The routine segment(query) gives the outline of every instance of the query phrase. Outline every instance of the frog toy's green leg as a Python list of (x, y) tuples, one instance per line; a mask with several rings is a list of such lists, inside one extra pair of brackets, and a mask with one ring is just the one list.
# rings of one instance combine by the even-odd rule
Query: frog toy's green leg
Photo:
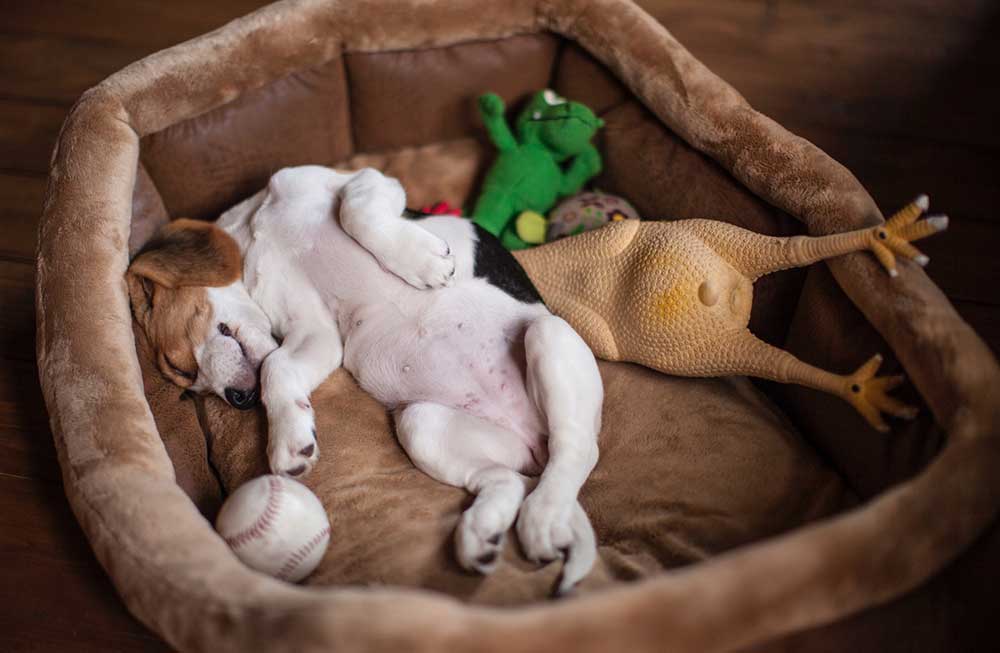
[(516, 230), (516, 226), (514, 222), (510, 222), (501, 234), (500, 239), (503, 246), (510, 251), (514, 251), (527, 248), (529, 244), (518, 236)]
[(512, 198), (509, 194), (497, 189), (485, 190), (480, 196), (473, 211), (473, 221), (482, 228), (495, 236), (500, 237), (516, 209)]
[(485, 230), (498, 237), (507, 250), (524, 249), (529, 245), (516, 234), (515, 223), (511, 218), (520, 210), (520, 206), (511, 195), (498, 189), (490, 189), (483, 192), (476, 203), (473, 213), (473, 221)]

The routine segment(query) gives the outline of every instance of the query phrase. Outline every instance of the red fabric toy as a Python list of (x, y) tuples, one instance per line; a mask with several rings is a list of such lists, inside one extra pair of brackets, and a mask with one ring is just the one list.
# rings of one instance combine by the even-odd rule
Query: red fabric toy
[(433, 204), (434, 205), (425, 206), (420, 209), (422, 213), (434, 215), (452, 215), (460, 218), (462, 214), (461, 208), (457, 207), (454, 207), (445, 201), (440, 201)]

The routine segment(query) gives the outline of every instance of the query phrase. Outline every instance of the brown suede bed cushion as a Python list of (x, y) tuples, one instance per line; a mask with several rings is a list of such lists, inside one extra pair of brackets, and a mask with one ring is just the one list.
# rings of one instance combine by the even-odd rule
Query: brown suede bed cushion
[[(580, 495), (598, 535), (599, 560), (579, 591), (588, 591), (706, 558), (721, 551), (782, 532), (838, 511), (853, 501), (842, 480), (824, 464), (769, 401), (747, 379), (679, 379), (630, 364), (600, 362), (606, 393), (603, 430), (600, 435), (601, 460)], [(415, 468), (397, 442), (385, 409), (359, 389), (347, 371), (339, 370), (317, 389), (311, 399), (316, 411), (321, 459), (305, 482), (325, 504), (332, 526), (331, 544), (319, 568), (305, 581), (311, 584), (395, 585), (425, 587), (478, 603), (511, 604), (543, 599), (551, 593), (560, 564), (538, 567), (523, 560), (511, 531), (502, 564), (489, 578), (463, 572), (452, 554), (452, 535), (459, 516), (472, 500), (465, 490), (440, 484)], [(204, 459), (177, 453), (207, 448), (224, 493), (267, 471), (263, 411), (239, 412), (213, 397), (176, 403), (176, 392), (143, 357), (145, 384), (182, 484), (210, 517), (221, 496)], [(183, 408), (170, 419), (156, 408), (164, 398)], [(197, 428), (196, 407), (208, 438)]]

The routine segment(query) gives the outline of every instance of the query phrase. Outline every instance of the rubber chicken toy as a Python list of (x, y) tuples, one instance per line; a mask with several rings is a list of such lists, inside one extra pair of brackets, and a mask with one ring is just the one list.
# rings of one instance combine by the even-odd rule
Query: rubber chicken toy
[(896, 255), (927, 265), (928, 259), (909, 243), (945, 229), (949, 221), (945, 215), (919, 220), (930, 204), (922, 195), (882, 225), (823, 237), (769, 237), (716, 220), (643, 221), (627, 220), (535, 249), (515, 253), (550, 309), (573, 325), (599, 358), (638, 363), (673, 375), (690, 376), (748, 375), (786, 383), (794, 383), (834, 394), (849, 402), (876, 430), (888, 430), (881, 413), (911, 419), (917, 411), (887, 394), (904, 380), (902, 376), (875, 377), (883, 357), (875, 355), (852, 374), (840, 375), (814, 367), (756, 338), (748, 329), (754, 281), (765, 274), (861, 250), (870, 250), (891, 276), (897, 276)]

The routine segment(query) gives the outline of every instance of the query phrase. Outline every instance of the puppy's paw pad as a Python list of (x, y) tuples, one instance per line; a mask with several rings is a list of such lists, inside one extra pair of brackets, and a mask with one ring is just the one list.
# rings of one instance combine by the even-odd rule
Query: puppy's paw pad
[(463, 514), (456, 530), (456, 550), (459, 563), (467, 570), (477, 572), (485, 575), (494, 571), (499, 562), (504, 545), (505, 533), (513, 520), (513, 514), (507, 515), (505, 511), (494, 509), (488, 506), (474, 505)]
[(270, 465), (272, 473), (282, 476), (298, 478), (308, 475), (314, 467), (318, 459), (317, 455), (305, 456), (297, 453), (293, 454), (290, 453), (284, 457), (272, 456), (270, 460)]
[(269, 466), (273, 473), (284, 476), (299, 477), (307, 475), (314, 468), (319, 456), (319, 452), (311, 413), (306, 414), (299, 412), (286, 414), (283, 419), (276, 419), (270, 426), (268, 449)]
[(290, 469), (284, 471), (282, 475), (286, 475), (290, 477), (296, 477), (301, 475), (307, 471), (307, 465), (303, 464)]
[(503, 546), (503, 534), (495, 534), (486, 538), (479, 537), (469, 529), (464, 529), (460, 526), (456, 533), (457, 555), (460, 565), (466, 570), (486, 575), (492, 573), (498, 565), (500, 560)]

